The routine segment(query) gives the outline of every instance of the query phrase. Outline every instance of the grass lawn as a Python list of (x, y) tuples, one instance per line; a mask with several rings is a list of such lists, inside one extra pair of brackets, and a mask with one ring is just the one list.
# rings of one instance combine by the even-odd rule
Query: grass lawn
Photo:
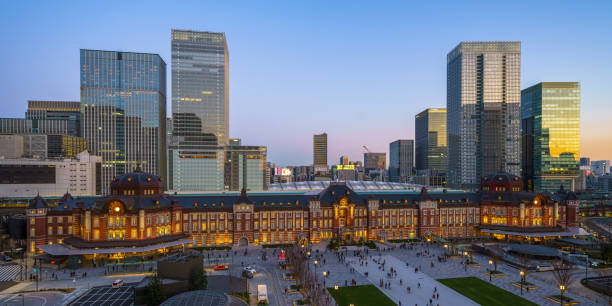
[(370, 305), (375, 306), (395, 306), (396, 304), (382, 292), (373, 285), (361, 285), (363, 286), (339, 287), (338, 291), (333, 288), (327, 288), (339, 306), (346, 306), (353, 304), (356, 306)]
[(445, 285), (463, 295), (482, 305), (538, 305), (503, 289), (475, 277), (466, 277), (462, 278), (438, 279), (439, 282)]

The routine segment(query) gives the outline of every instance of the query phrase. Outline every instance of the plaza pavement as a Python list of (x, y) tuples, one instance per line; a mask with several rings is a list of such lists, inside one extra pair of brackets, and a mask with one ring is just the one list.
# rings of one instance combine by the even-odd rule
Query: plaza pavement
[[(404, 262), (408, 262), (412, 266), (419, 266), (422, 271), (435, 279), (474, 276), (488, 282), (490, 277), (485, 273), (489, 267), (488, 262), (490, 258), (485, 256), (475, 255), (474, 260), (479, 263), (482, 267), (467, 267), (461, 263), (460, 259), (443, 262), (438, 262), (437, 257), (444, 255), (444, 250), (442, 246), (435, 244), (418, 244), (411, 250), (397, 248), (387, 251), (382, 251), (381, 254), (388, 254), (393, 256)], [(539, 286), (540, 288), (528, 291), (523, 289), (522, 297), (527, 299), (540, 305), (559, 305), (545, 298), (548, 296), (555, 295), (560, 293), (553, 279), (551, 272), (539, 273), (541, 272), (533, 272), (528, 274), (527, 281)], [(605, 305), (607, 300), (606, 298), (582, 286), (579, 281), (579, 276), (577, 276), (569, 287), (565, 294), (579, 302), (582, 305)], [(521, 296), (521, 289), (511, 284), (520, 280), (519, 270), (504, 263), (501, 261), (497, 268), (508, 276), (504, 277), (492, 278), (490, 282), (501, 288), (517, 295)]]
[[(350, 263), (359, 273), (363, 274), (368, 273), (367, 278), (396, 303), (402, 302), (403, 305), (446, 305), (465, 306), (478, 305), (477, 303), (438, 282), (429, 276), (421, 272), (415, 272), (415, 267), (407, 267), (405, 263), (390, 255), (384, 255), (382, 256), (369, 256), (362, 260), (357, 257), (347, 258)], [(386, 283), (390, 283), (390, 286), (380, 286), (380, 280)], [(395, 271), (394, 275), (389, 274), (392, 268)], [(408, 285), (411, 289), (409, 294), (407, 289)]]
[[(326, 288), (331, 288), (335, 285), (344, 286), (345, 280), (349, 286), (353, 278), (357, 285), (372, 284), (382, 290), (379, 286), (377, 278), (372, 282), (359, 272), (353, 272), (349, 263), (355, 251), (362, 256), (381, 256), (391, 255), (403, 263), (409, 263), (411, 268), (418, 267), (419, 271), (434, 279), (473, 276), (489, 282), (489, 276), (485, 273), (489, 267), (489, 258), (481, 255), (475, 255), (474, 260), (480, 263), (481, 267), (467, 267), (461, 263), (461, 259), (438, 262), (438, 256), (443, 256), (444, 250), (443, 245), (418, 243), (408, 248), (399, 248), (398, 244), (377, 244), (381, 251), (368, 250), (366, 255), (366, 247), (348, 247), (339, 251), (326, 251), (324, 243), (312, 245), (310, 264), (311, 269), (315, 269), (313, 261), (318, 259), (317, 272), (318, 277), (323, 277), (322, 272), (329, 270), (330, 274), (325, 279)], [(541, 305), (559, 306), (545, 297), (560, 294), (550, 272), (533, 272), (527, 275), (527, 281), (541, 287), (535, 290), (523, 290), (522, 297)], [(581, 277), (580, 272), (576, 271), (576, 277), (565, 294), (577, 301), (582, 305), (607, 305), (607, 298), (582, 286), (579, 281)], [(519, 271), (515, 268), (500, 262), (498, 269), (507, 275), (506, 277), (492, 278), (491, 283), (514, 294), (521, 296), (521, 289), (511, 284), (519, 280)], [(345, 260), (339, 259), (338, 253), (344, 254)], [(397, 284), (391, 284), (393, 288)], [(415, 288), (411, 287), (413, 293)], [(356, 266), (354, 270), (359, 270)]]

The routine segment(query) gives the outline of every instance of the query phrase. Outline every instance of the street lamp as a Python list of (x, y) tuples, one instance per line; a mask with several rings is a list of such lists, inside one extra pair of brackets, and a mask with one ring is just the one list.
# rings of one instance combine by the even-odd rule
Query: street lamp
[(523, 286), (524, 280), (523, 282), (525, 272), (521, 270), (519, 273), (521, 277), (520, 287), (521, 289), (521, 296), (523, 293)]
[(561, 291), (561, 301), (562, 305), (564, 304), (563, 299), (564, 291), (566, 290), (566, 286), (562, 284), (559, 287)]
[(491, 266), (493, 263), (493, 261), (491, 260), (489, 260), (489, 264), (490, 266), (489, 270), (490, 282), (492, 281), (492, 273)]
[(323, 277), (324, 289), (326, 285), (325, 284), (327, 275), (327, 271), (323, 271), (323, 273), (324, 279)]
[(336, 283), (336, 285), (334, 285), (334, 289), (337, 290), (339, 289), (339, 287)]

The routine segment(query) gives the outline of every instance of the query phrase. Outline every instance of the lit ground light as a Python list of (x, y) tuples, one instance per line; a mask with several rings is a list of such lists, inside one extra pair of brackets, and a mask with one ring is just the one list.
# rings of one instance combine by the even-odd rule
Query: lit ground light
[(480, 279), (475, 277), (466, 277), (462, 278), (437, 279), (439, 282), (482, 305), (510, 305), (514, 306), (519, 305), (533, 305), (537, 306), (537, 304), (529, 301), (508, 291), (502, 289)]
[(372, 285), (361, 285), (363, 286), (339, 287), (337, 291), (333, 288), (328, 288), (328, 290), (331, 294), (336, 302), (340, 306), (348, 306), (352, 304), (356, 306), (395, 306), (396, 304), (388, 297), (374, 286)]

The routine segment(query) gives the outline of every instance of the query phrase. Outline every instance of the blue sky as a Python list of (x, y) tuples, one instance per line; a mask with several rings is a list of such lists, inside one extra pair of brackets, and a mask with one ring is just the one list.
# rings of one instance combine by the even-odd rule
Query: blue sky
[(388, 151), (388, 144), (397, 139), (414, 139), (414, 115), (428, 107), (446, 107), (446, 54), (461, 41), (522, 40), (522, 89), (541, 81), (580, 81), (582, 88), (582, 155), (598, 159), (612, 159), (612, 93), (612, 1), (475, 1), (365, 2), (349, 1), (329, 3), (324, 1), (259, 2), (149, 1), (4, 1), (0, 6), (0, 63), (3, 71), (0, 75), (0, 117), (23, 117), (28, 99), (79, 100), (79, 48), (159, 53), (170, 66), (170, 28), (225, 32), (228, 38), (230, 58), (230, 136), (243, 138), (243, 144), (268, 145), (268, 160), (281, 165), (312, 164), (312, 133), (328, 132), (330, 163), (336, 163), (340, 155), (349, 155), (351, 159), (361, 160), (363, 144), (373, 151)]

